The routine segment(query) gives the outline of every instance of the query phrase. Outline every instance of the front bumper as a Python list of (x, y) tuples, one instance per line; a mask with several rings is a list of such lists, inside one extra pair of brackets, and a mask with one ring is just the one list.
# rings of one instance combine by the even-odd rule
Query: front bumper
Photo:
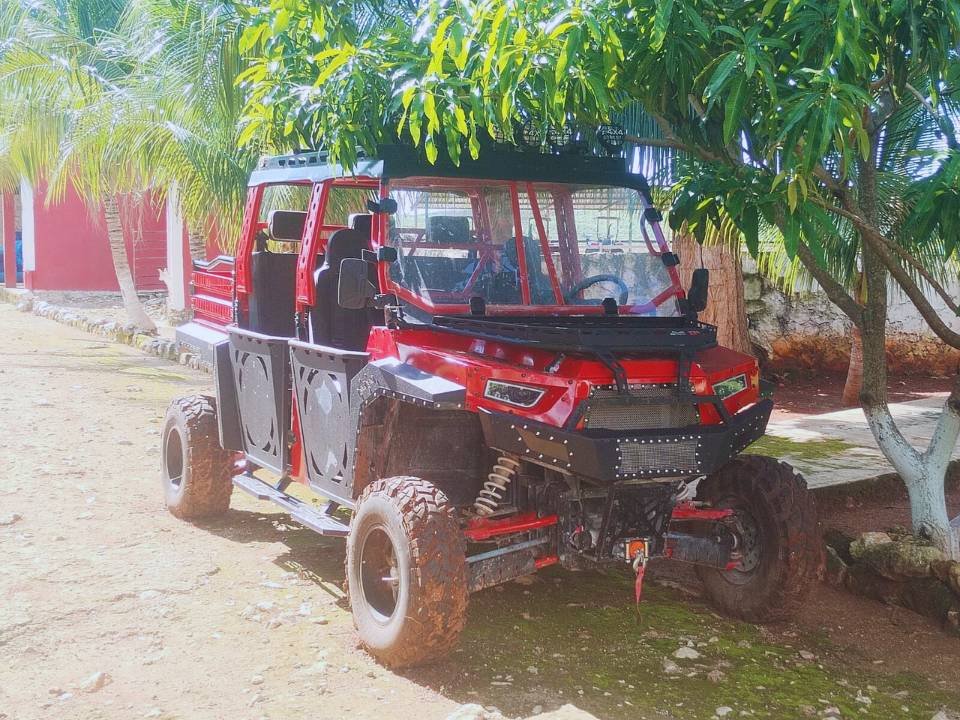
[(729, 421), (718, 425), (697, 425), (666, 430), (644, 430), (625, 432), (598, 430), (570, 431), (531, 421), (510, 414), (481, 411), (480, 417), (486, 443), (489, 447), (512, 454), (539, 465), (587, 477), (605, 485), (619, 481), (710, 474), (763, 435), (773, 407), (772, 399), (764, 399), (732, 416)]

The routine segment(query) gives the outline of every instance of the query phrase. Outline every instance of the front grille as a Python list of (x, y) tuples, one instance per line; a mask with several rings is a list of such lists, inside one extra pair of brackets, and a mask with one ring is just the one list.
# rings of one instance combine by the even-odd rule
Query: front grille
[(599, 387), (594, 389), (587, 401), (587, 408), (584, 418), (584, 428), (623, 431), (649, 429), (665, 429), (686, 427), (698, 423), (698, 414), (696, 405), (678, 402), (676, 385), (631, 386), (628, 394), (621, 394), (614, 388)]
[(656, 441), (652, 440), (642, 441), (624, 441), (619, 444), (620, 464), (618, 470), (618, 475), (641, 475), (647, 473), (698, 473), (698, 463), (697, 458), (698, 440), (692, 439)]

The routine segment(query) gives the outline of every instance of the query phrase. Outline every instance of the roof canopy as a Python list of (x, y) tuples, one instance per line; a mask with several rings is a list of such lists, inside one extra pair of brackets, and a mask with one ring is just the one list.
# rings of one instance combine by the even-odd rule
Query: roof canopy
[(466, 156), (457, 167), (444, 155), (431, 165), (416, 149), (404, 146), (381, 146), (375, 159), (361, 155), (354, 168), (349, 170), (340, 165), (330, 164), (326, 152), (309, 152), (265, 158), (251, 176), (250, 186), (275, 183), (314, 182), (345, 177), (394, 179), (410, 177), (435, 177), (481, 179), (527, 182), (545, 182), (605, 185), (635, 188), (649, 197), (649, 187), (643, 175), (628, 172), (623, 158), (573, 154), (549, 154), (502, 147), (484, 148), (476, 161)]

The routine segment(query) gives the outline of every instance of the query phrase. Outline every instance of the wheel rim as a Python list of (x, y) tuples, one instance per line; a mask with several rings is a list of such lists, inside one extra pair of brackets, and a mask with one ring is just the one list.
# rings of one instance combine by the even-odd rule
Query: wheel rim
[(385, 624), (391, 619), (396, 611), (400, 591), (401, 579), (394, 545), (383, 525), (372, 527), (363, 540), (360, 553), (360, 588), (366, 605), (376, 621)]
[(740, 560), (736, 567), (723, 573), (724, 577), (733, 584), (741, 585), (750, 582), (760, 567), (764, 549), (764, 543), (761, 529), (752, 513), (736, 501), (731, 501), (722, 505), (735, 510), (733, 518), (735, 520), (734, 531), (738, 541), (737, 549), (740, 554)]
[(183, 444), (181, 436), (179, 432), (176, 428), (171, 428), (168, 433), (164, 446), (164, 470), (166, 482), (172, 487), (179, 491), (182, 486), (183, 480), (184, 459), (183, 454)]

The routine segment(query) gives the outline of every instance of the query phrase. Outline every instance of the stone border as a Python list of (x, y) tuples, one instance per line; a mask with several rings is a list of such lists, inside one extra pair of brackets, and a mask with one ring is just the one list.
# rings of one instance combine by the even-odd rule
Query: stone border
[[(824, 582), (837, 589), (910, 610), (931, 619), (949, 633), (960, 636), (960, 562), (946, 560), (938, 551), (909, 535), (893, 532), (868, 532), (854, 538), (834, 528), (826, 528), (823, 535), (825, 558)], [(868, 499), (881, 502), (902, 499), (905, 487), (897, 473), (889, 473), (875, 478), (842, 485), (813, 489), (818, 504), (834, 504), (843, 507), (852, 498)], [(960, 460), (953, 460), (948, 467), (945, 484), (949, 492), (960, 485)]]
[(195, 353), (181, 351), (180, 344), (174, 340), (169, 340), (153, 335), (137, 332), (135, 325), (104, 319), (90, 318), (70, 308), (55, 305), (36, 298), (28, 291), (0, 287), (0, 301), (15, 305), (18, 311), (27, 312), (104, 337), (115, 342), (133, 347), (145, 353), (205, 372), (211, 372), (212, 368)]
[(960, 562), (947, 560), (941, 552), (909, 535), (890, 532), (865, 532), (855, 539), (837, 530), (828, 530), (824, 536), (826, 560), (824, 581), (830, 586), (890, 605), (899, 606), (934, 620), (947, 632), (960, 637)]

